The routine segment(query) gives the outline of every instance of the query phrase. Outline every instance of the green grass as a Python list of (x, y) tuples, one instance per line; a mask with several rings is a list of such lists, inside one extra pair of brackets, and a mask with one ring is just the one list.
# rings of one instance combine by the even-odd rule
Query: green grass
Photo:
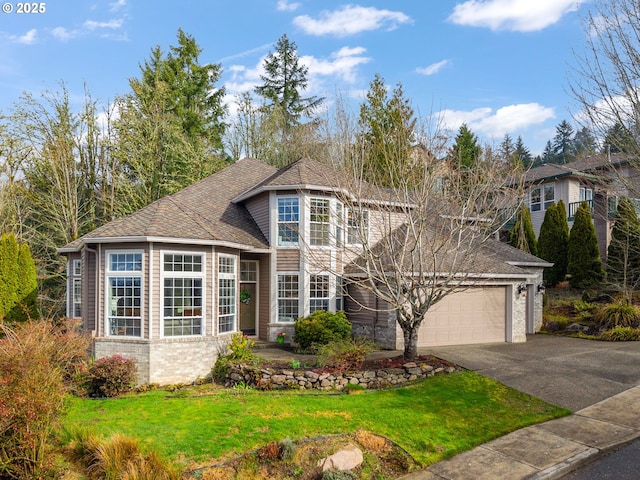
[(258, 447), (270, 441), (280, 441), (288, 436), (293, 439), (310, 438), (325, 435), (352, 432), (363, 429), (388, 437), (424, 465), (436, 462), (519, 428), (569, 414), (568, 410), (552, 406), (538, 399), (471, 372), (458, 372), (450, 375), (440, 375), (412, 386), (389, 390), (366, 392), (360, 395), (328, 394), (289, 392), (262, 392), (250, 390), (212, 390), (209, 395), (190, 396), (183, 392), (154, 391), (116, 399), (94, 400), (70, 398), (68, 412), (63, 421), (63, 427), (90, 426), (96, 433), (107, 435), (117, 432), (136, 437), (166, 457), (184, 464), (205, 464), (219, 458), (227, 458)]

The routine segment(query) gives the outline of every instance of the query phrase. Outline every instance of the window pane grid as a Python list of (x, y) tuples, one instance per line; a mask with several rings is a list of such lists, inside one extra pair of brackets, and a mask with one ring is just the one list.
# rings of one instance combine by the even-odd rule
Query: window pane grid
[(141, 281), (141, 277), (108, 277), (109, 291), (109, 313), (108, 317), (110, 329), (110, 335), (123, 336), (141, 336), (141, 306), (142, 302)]
[(298, 279), (298, 275), (278, 275), (278, 321), (287, 323), (294, 322), (298, 317), (298, 298), (299, 292)]
[(351, 210), (348, 210), (347, 215), (347, 240), (349, 244), (360, 244), (367, 238), (368, 230), (368, 211), (364, 210), (360, 212)]
[(236, 258), (228, 256), (219, 256), (218, 263), (218, 270), (219, 274), (218, 283), (218, 333), (225, 333), (235, 331), (236, 323), (236, 305), (237, 301), (236, 286)]
[(310, 292), (309, 296), (310, 300), (310, 312), (313, 312), (317, 310), (329, 310), (329, 275), (310, 275)]
[(299, 241), (299, 202), (298, 198), (278, 198), (278, 246), (289, 246), (298, 245)]
[(164, 336), (199, 335), (202, 333), (202, 306), (203, 302), (202, 293), (202, 278), (165, 278), (164, 283)]
[(240, 261), (240, 282), (257, 282), (257, 263), (253, 261)]
[(142, 253), (119, 253), (117, 254), (110, 254), (110, 271), (114, 272), (123, 271), (127, 271), (142, 272)]
[(322, 199), (312, 198), (310, 201), (310, 244), (314, 246), (329, 246), (329, 230), (330, 226), (329, 222), (330, 216), (330, 203), (328, 199)]
[(73, 306), (72, 317), (77, 318), (81, 318), (82, 290), (82, 281), (79, 279), (73, 279), (73, 300), (72, 304)]
[(164, 272), (202, 272), (202, 255), (169, 254), (164, 254)]

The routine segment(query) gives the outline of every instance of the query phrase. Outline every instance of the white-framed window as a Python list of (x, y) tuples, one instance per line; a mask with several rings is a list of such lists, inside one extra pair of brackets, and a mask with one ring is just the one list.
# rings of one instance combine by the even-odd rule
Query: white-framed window
[(218, 257), (218, 333), (226, 333), (235, 331), (236, 327), (236, 309), (237, 301), (236, 284), (237, 278), (236, 257), (234, 256), (220, 254)]
[(579, 200), (580, 202), (585, 201), (591, 202), (593, 199), (593, 190), (590, 188), (584, 186), (580, 186), (579, 189)]
[(106, 273), (107, 279), (107, 318), (109, 335), (138, 337), (142, 337), (142, 275), (143, 269), (142, 252), (138, 251), (128, 252), (107, 252), (107, 269)]
[(344, 238), (344, 215), (343, 210), (344, 212), (343, 204), (337, 201), (336, 206), (335, 227), (336, 245), (337, 249), (343, 246)]
[(257, 267), (258, 263), (254, 260), (240, 260), (240, 282), (257, 282)]
[(319, 310), (329, 310), (330, 295), (329, 276), (328, 274), (311, 274), (309, 280), (309, 309), (310, 313)]
[(73, 278), (72, 309), (72, 318), (82, 318), (82, 280), (79, 278)]
[(359, 210), (348, 209), (347, 212), (347, 244), (362, 244), (368, 237), (368, 222), (369, 224), (368, 216), (369, 212), (365, 209)]
[(541, 187), (536, 187), (532, 189), (531, 188), (529, 198), (530, 196), (530, 211), (535, 212), (540, 211), (542, 207), (541, 196)]
[(290, 274), (279, 274), (277, 278), (277, 290), (278, 312), (278, 322), (287, 323), (293, 323), (299, 316), (299, 275), (295, 272)]
[(72, 275), (75, 276), (81, 276), (82, 272), (82, 260), (80, 259), (74, 259), (72, 263)]
[(310, 235), (309, 242), (311, 246), (329, 246), (330, 218), (330, 200), (325, 198), (310, 198), (309, 235)]
[(163, 252), (163, 336), (191, 336), (203, 334), (203, 307), (204, 303), (203, 292), (204, 281), (203, 254), (192, 254)]
[(544, 185), (544, 209), (546, 210), (552, 206), (555, 202), (555, 189), (554, 184), (546, 184), (548, 185)]
[(336, 295), (335, 310), (337, 311), (344, 310), (344, 298), (346, 294), (343, 278), (340, 276), (335, 276), (336, 288)]
[(295, 246), (299, 245), (299, 227), (300, 220), (299, 197), (280, 197), (277, 199), (278, 211), (278, 246)]

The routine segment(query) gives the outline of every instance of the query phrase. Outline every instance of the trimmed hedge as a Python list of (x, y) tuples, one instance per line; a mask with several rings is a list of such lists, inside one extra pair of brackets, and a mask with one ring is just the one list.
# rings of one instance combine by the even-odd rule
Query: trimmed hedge
[(306, 317), (298, 319), (295, 323), (295, 331), (293, 340), (304, 350), (327, 344), (333, 341), (340, 340), (345, 340), (351, 337), (352, 324), (347, 320), (345, 313), (341, 311), (335, 313), (321, 310), (318, 310)]

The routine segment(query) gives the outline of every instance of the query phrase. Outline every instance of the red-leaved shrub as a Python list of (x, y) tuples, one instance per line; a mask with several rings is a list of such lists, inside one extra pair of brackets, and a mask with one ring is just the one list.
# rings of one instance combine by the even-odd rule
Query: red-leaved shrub
[(109, 357), (104, 357), (96, 361), (89, 367), (88, 376), (88, 394), (92, 397), (116, 397), (131, 390), (136, 381), (137, 373), (135, 362), (120, 355), (114, 355)]

